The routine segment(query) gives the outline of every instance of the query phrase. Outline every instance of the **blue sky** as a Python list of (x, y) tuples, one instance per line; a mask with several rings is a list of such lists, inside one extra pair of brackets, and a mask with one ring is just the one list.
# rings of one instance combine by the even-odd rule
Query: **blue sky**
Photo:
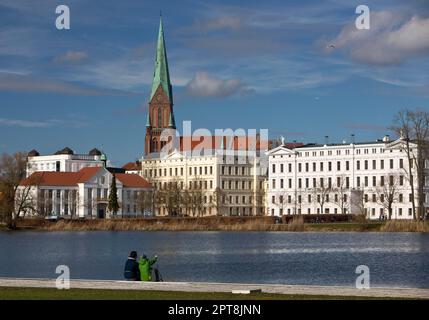
[[(405, 107), (429, 109), (429, 0), (389, 1), (378, 0), (368, 1), (329, 0), (321, 1), (220, 1), (130, 1), (92, 1), (74, 0), (62, 1), (0, 0), (0, 152), (28, 151), (34, 148), (47, 155), (68, 145), (78, 153), (85, 153), (94, 147), (103, 148), (115, 166), (135, 160), (143, 154), (146, 112), (154, 61), (160, 9), (162, 10), (175, 105), (175, 116), (179, 129), (182, 121), (191, 120), (193, 128), (242, 128), (269, 129), (271, 137), (285, 136), (288, 141), (323, 142), (326, 134), (333, 141), (342, 141), (354, 133), (358, 140), (374, 140), (386, 134), (395, 112)], [(60, 4), (69, 5), (71, 13), (71, 30), (55, 29), (55, 7)], [(357, 16), (354, 9), (361, 4), (367, 4), (371, 11), (371, 30), (357, 30), (354, 23)]]

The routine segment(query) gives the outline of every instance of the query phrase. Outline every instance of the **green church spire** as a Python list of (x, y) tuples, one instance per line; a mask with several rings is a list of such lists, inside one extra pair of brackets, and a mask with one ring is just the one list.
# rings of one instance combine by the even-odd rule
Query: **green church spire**
[(150, 118), (150, 111), (148, 110), (146, 122), (146, 127), (151, 127)]
[(164, 37), (164, 32), (162, 20), (162, 17), (160, 17), (160, 21), (158, 39), (156, 56), (155, 67), (153, 78), (150, 100), (152, 100), (157, 88), (161, 85), (164, 91), (169, 98), (170, 102), (173, 103), (172, 87), (170, 81), (167, 56)]
[(169, 123), (169, 127), (174, 129), (176, 128), (175, 123), (175, 121), (174, 116), (172, 112), (170, 112)]

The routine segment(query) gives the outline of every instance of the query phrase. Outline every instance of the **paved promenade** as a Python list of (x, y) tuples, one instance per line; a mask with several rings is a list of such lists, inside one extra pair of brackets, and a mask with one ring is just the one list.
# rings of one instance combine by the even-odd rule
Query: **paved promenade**
[[(248, 284), (226, 283), (185, 282), (133, 282), (110, 280), (71, 280), (71, 288), (92, 289), (134, 290), (180, 291), (189, 292), (231, 292), (234, 290), (260, 290), (265, 293), (291, 294), (298, 295), (325, 295), (348, 296), (373, 297), (408, 298), (420, 298), (429, 299), (429, 289), (407, 288), (388, 288), (376, 287), (369, 289), (363, 289), (359, 290), (353, 287), (327, 286), (280, 285), (270, 284)], [(55, 288), (55, 279), (29, 279), (7, 278), (0, 278), (0, 287), (25, 287), (48, 288)]]

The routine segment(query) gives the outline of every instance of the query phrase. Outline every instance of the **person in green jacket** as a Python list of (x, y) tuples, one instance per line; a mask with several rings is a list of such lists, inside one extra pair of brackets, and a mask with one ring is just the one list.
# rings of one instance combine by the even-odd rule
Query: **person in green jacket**
[(152, 279), (152, 266), (157, 260), (157, 255), (155, 255), (153, 259), (148, 259), (146, 255), (143, 254), (141, 258), (140, 257), (139, 265), (140, 275), (141, 281), (151, 281)]

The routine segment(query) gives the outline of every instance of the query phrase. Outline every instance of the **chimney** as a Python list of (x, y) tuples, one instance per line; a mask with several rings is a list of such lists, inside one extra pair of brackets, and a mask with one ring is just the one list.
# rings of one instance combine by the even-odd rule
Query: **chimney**
[(390, 136), (389, 135), (385, 135), (382, 140), (384, 141), (382, 142), (389, 142), (390, 140)]

